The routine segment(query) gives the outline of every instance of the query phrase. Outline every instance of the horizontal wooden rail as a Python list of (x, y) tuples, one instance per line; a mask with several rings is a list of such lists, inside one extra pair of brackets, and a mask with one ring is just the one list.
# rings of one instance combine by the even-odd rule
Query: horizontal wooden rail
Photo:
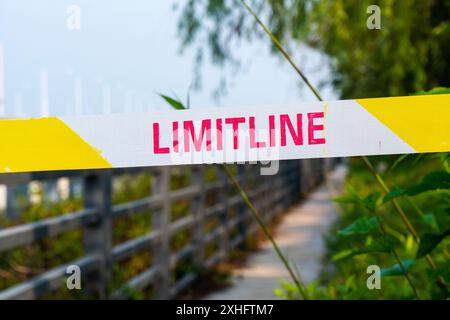
[(5, 251), (20, 246), (29, 244), (47, 237), (53, 237), (65, 232), (79, 228), (85, 223), (94, 221), (99, 218), (97, 217), (95, 209), (90, 209), (88, 208), (75, 213), (70, 213), (55, 217), (46, 219), (32, 223), (4, 229), (0, 230), (0, 252)]
[(49, 292), (59, 289), (63, 280), (67, 277), (66, 271), (68, 266), (72, 265), (76, 265), (80, 268), (82, 272), (88, 272), (96, 267), (99, 259), (98, 257), (89, 256), (85, 256), (73, 262), (59, 266), (44, 273), (32, 279), (14, 286), (6, 290), (0, 292), (0, 300), (15, 299), (27, 299), (25, 300), (35, 299)]

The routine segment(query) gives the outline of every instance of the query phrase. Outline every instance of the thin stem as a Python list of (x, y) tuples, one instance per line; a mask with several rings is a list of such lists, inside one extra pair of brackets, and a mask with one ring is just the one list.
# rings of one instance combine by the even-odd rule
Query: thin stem
[[(403, 273), (409, 284), (412, 289), (413, 293), (418, 300), (420, 300), (420, 298), (414, 284), (413, 283), (408, 273), (395, 249), (393, 247), (392, 251), (391, 251), (396, 260), (403, 272)], [(385, 228), (381, 218), (374, 212), (377, 220), (380, 226), (380, 229), (384, 235), (388, 234)]]
[(244, 0), (240, 0), (241, 2), (250, 13), (254, 17), (257, 22), (269, 36), (274, 44), (277, 48), (290, 64), (314, 94), (318, 100), (323, 101), (323, 99), (304, 74), (294, 62), (288, 53), (284, 48), (276, 37), (260, 19), (257, 15), (252, 9)]
[(415, 296), (419, 301), (420, 299), (420, 298), (416, 289), (415, 286), (410, 278), (408, 273), (402, 262), (399, 257), (395, 249), (392, 249), (392, 253), (397, 261), (404, 274), (404, 275), (412, 289)]
[[(392, 199), (392, 201), (393, 205), (399, 214), (403, 222), (409, 231), (412, 235), (415, 241), (418, 242), (418, 236), (417, 232), (414, 227), (410, 222), (403, 210), (395, 199)], [(367, 157), (362, 157), (362, 159), (370, 171), (385, 193), (389, 193), (390, 191), (386, 184), (382, 178), (376, 171), (375, 169)]]
[(277, 254), (280, 259), (283, 263), (290, 276), (296, 285), (298, 290), (300, 294), (304, 300), (308, 300), (308, 296), (300, 279), (296, 275), (288, 261), (279, 247), (265, 223), (250, 200), (247, 194), (233, 175), (229, 168), (226, 164), (223, 164), (223, 168), (231, 181), (237, 189), (241, 197), (246, 205), (250, 210), (265, 235), (271, 243)]
[[(395, 199), (391, 199), (392, 203), (408, 230), (412, 235), (415, 242), (418, 243), (421, 241), (414, 227), (409, 220), (403, 210)], [(368, 158), (363, 156), (362, 158), (369, 170), (375, 178), (385, 193), (389, 193), (390, 191), (386, 184), (380, 175), (378, 174)], [(434, 261), (430, 255), (426, 255), (426, 259), (428, 263), (432, 268), (436, 268)]]
[[(405, 277), (407, 280), (413, 292), (413, 293), (418, 300), (420, 300), (417, 290), (410, 277), (407, 271), (399, 257), (395, 249), (392, 249), (392, 253), (403, 272)], [(387, 235), (388, 233), (385, 226), (384, 225), (381, 218), (375, 213), (377, 212), (373, 212), (375, 216), (378, 221), (381, 230), (384, 235)], [(329, 182), (329, 187), (333, 196), (334, 197), (336, 193), (330, 183)], [(336, 205), (335, 202), (334, 205)]]

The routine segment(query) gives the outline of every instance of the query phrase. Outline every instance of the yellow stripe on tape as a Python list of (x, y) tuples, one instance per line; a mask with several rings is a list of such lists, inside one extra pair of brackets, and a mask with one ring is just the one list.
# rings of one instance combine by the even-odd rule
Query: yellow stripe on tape
[(365, 99), (355, 100), (380, 121), (418, 152), (444, 152), (450, 150), (450, 94), (434, 95), (404, 97)]
[(6, 120), (0, 121), (0, 131), (1, 135), (0, 144), (0, 172), (42, 171), (46, 170), (111, 168), (112, 166), (101, 156), (100, 152), (92, 147), (62, 121), (59, 118), (48, 118), (24, 120)]

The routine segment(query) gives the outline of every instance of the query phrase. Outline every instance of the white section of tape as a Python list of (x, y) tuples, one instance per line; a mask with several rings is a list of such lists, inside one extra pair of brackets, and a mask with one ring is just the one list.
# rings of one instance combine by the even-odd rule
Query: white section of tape
[[(102, 155), (115, 167), (234, 162), (311, 158), (404, 153), (414, 153), (413, 149), (356, 102), (352, 100), (304, 103), (294, 107), (264, 108), (223, 108), (195, 109), (179, 111), (171, 110), (159, 113), (122, 115), (71, 117), (60, 118), (92, 146), (101, 151)], [(190, 130), (189, 121), (193, 121), (194, 136), (199, 137), (202, 121), (206, 121), (205, 128), (209, 128), (208, 121), (211, 125), (211, 139), (210, 150), (206, 143), (208, 133), (204, 133), (200, 151), (195, 151), (195, 146), (190, 131), (184, 132), (185, 125)], [(297, 126), (298, 114), (301, 114), (303, 144), (299, 145)], [(174, 140), (173, 123), (178, 123), (178, 153), (173, 144)], [(270, 146), (270, 117), (274, 120), (274, 146)], [(221, 122), (223, 139), (218, 142), (219, 131), (217, 125), (218, 118)], [(159, 126), (159, 139), (154, 140), (154, 123)], [(250, 126), (253, 118), (254, 122), (254, 138), (252, 143)], [(154, 141), (158, 141), (159, 151), (168, 153), (155, 153)], [(189, 145), (190, 152), (184, 152), (185, 136)], [(236, 133), (239, 144), (237, 150), (234, 141)], [(233, 131), (233, 122), (239, 122), (236, 126), (239, 130)], [(282, 145), (283, 138), (286, 143)], [(323, 137), (325, 142), (320, 142)]]

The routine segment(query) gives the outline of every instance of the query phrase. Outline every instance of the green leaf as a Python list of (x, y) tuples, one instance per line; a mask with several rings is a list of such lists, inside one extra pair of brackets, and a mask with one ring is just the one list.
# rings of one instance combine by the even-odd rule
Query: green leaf
[(383, 204), (388, 202), (397, 197), (401, 196), (406, 193), (406, 190), (398, 187), (394, 187), (391, 191), (384, 196), (383, 200)]
[(350, 194), (349, 194), (341, 196), (337, 197), (336, 196), (333, 200), (334, 202), (346, 204), (357, 204), (361, 202), (361, 201), (357, 196)]
[(351, 192), (351, 193), (341, 196), (335, 198), (332, 200), (338, 203), (349, 204), (360, 204), (372, 211), (373, 211), (379, 206), (380, 194), (379, 192), (375, 192), (370, 194), (362, 200), (358, 195)]
[(450, 260), (449, 260), (439, 267), (431, 269), (427, 269), (426, 272), (429, 278), (430, 277), (434, 282), (438, 277), (442, 277), (445, 281), (449, 283), (450, 281)]
[(399, 156), (390, 168), (389, 170), (393, 170), (396, 167), (408, 157), (412, 155), (410, 154), (404, 154), (400, 156)]
[(419, 91), (413, 94), (414, 95), (425, 95), (442, 94), (450, 94), (450, 88), (442, 87), (436, 87), (428, 91)]
[(389, 202), (393, 199), (401, 196), (406, 194), (412, 196), (425, 192), (436, 190), (450, 190), (450, 173), (443, 171), (436, 171), (438, 172), (433, 172), (425, 176), (420, 183), (414, 186), (406, 188), (406, 189), (395, 187), (388, 193), (383, 197), (383, 203)]
[(421, 154), (415, 155), (415, 158), (411, 165), (414, 166), (422, 159), (426, 157), (424, 156), (427, 154), (423, 153), (419, 153)]
[(345, 228), (341, 230), (339, 230), (337, 234), (340, 236), (349, 236), (357, 234), (366, 234), (372, 231), (380, 229), (379, 228), (379, 223), (376, 217), (365, 217), (358, 219), (351, 224)]
[(450, 283), (450, 259), (440, 266), (434, 269), (426, 269), (427, 275), (432, 282), (437, 284), (437, 289), (432, 290), (431, 294), (433, 299), (447, 299), (450, 297), (450, 293), (447, 286), (436, 280), (441, 277), (446, 283)]
[(179, 101), (172, 98), (168, 96), (161, 94), (157, 94), (162, 98), (171, 106), (175, 109), (180, 110), (188, 109), (184, 106), (184, 104)]
[(356, 252), (355, 251), (351, 249), (346, 249), (348, 250), (344, 250), (340, 251), (334, 255), (333, 254), (332, 260), (336, 262), (340, 260), (354, 256)]
[(390, 253), (400, 242), (398, 239), (391, 235), (384, 235), (375, 239), (368, 245), (361, 249), (348, 249), (340, 251), (334, 255), (333, 254), (332, 260), (336, 262), (345, 259), (353, 257), (357, 255), (372, 253)]
[(371, 244), (367, 245), (364, 249), (358, 250), (356, 254), (362, 254), (378, 252), (388, 253), (392, 251), (400, 242), (398, 239), (391, 235), (383, 235), (383, 236), (376, 238)]
[(422, 258), (432, 251), (444, 238), (450, 235), (450, 229), (449, 229), (444, 232), (440, 234), (434, 234), (426, 233), (422, 236), (416, 256), (416, 259)]
[(367, 197), (362, 200), (363, 205), (368, 209), (372, 211), (375, 211), (378, 206), (379, 206), (380, 194), (379, 192), (376, 192), (369, 194)]
[(402, 265), (401, 267), (399, 263), (393, 266), (387, 268), (383, 268), (381, 271), (381, 276), (385, 277), (390, 276), (401, 276), (405, 275), (405, 271), (408, 272), (415, 263), (415, 260), (403, 260), (402, 263), (401, 261)]
[(443, 189), (450, 189), (450, 173), (443, 171), (436, 171), (438, 172), (433, 172), (425, 176), (419, 184), (415, 186), (407, 188), (406, 193), (411, 196), (413, 196), (424, 192)]
[(438, 282), (436, 283), (439, 290), (439, 291), (433, 288), (430, 295), (432, 300), (445, 300), (449, 298), (450, 298), (450, 292), (445, 285), (440, 283), (441, 282)]
[(423, 222), (433, 229), (434, 231), (438, 232), (440, 231), (439, 228), (436, 218), (434, 214), (430, 213), (431, 214), (424, 214), (422, 217)]
[(445, 152), (447, 153), (438, 153), (437, 155), (443, 166), (447, 172), (450, 172), (450, 152)]

